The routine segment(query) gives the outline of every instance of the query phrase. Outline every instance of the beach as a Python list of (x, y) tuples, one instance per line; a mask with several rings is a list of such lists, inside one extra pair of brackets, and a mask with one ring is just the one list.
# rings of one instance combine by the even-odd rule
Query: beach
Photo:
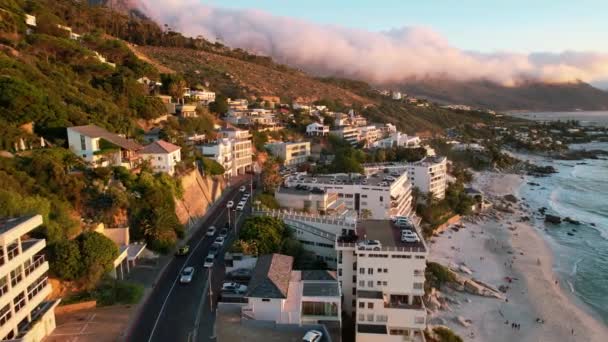
[[(429, 316), (429, 324), (445, 324), (466, 340), (489, 341), (604, 341), (608, 335), (608, 328), (576, 302), (576, 298), (568, 293), (568, 285), (558, 279), (553, 269), (554, 262), (552, 252), (543, 236), (545, 231), (520, 218), (534, 216), (521, 197), (518, 202), (511, 205), (512, 213), (490, 209), (476, 218), (462, 220), (467, 228), (456, 231), (450, 229), (431, 239), (429, 259), (447, 266), (456, 267), (463, 264), (472, 271), (471, 277), (497, 288), (502, 285), (509, 288), (503, 294), (507, 299), (484, 297), (446, 289), (443, 293), (451, 299), (448, 310), (437, 310)], [(483, 191), (485, 197), (493, 203), (502, 202), (504, 195), (512, 194), (519, 198), (518, 190), (525, 180), (521, 175), (484, 172), (475, 174), (474, 187)], [(469, 322), (464, 324), (457, 322), (456, 316)], [(518, 324), (518, 329), (511, 324)]]

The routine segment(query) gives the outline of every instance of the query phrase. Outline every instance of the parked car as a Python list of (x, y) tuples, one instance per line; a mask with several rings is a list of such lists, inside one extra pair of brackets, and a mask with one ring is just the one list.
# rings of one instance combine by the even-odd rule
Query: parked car
[(357, 243), (359, 251), (360, 250), (380, 250), (382, 246), (382, 245), (379, 240), (364, 240)]
[(225, 228), (224, 228), (220, 230), (219, 237), (221, 237), (226, 238), (228, 234), (228, 230)]
[(232, 201), (228, 201), (226, 207), (230, 209), (231, 208), (234, 206), (234, 202)]
[(409, 221), (403, 220), (398, 220), (393, 224), (398, 227), (409, 228), (413, 227), (413, 226), (412, 222), (408, 220)]
[(414, 232), (410, 230), (403, 230), (401, 233), (401, 241), (404, 242), (416, 242), (420, 241), (420, 240), (417, 234)]
[(214, 261), (214, 257), (213, 255), (209, 255), (205, 258), (203, 266), (206, 268), (210, 268), (213, 267)]
[(175, 254), (177, 256), (184, 256), (188, 254), (190, 250), (190, 249), (189, 245), (184, 245), (184, 246), (178, 249)]
[(222, 284), (222, 292), (229, 292), (238, 294), (242, 294), (246, 292), (247, 290), (247, 286), (234, 282), (227, 282)]
[(251, 195), (249, 192), (245, 192), (243, 195), (243, 198), (245, 201), (249, 199)]
[(392, 222), (396, 222), (400, 220), (410, 220), (410, 218), (406, 216), (395, 216), (391, 218), (391, 219)]
[(183, 269), (183, 270), (180, 277), (180, 283), (190, 283), (192, 280), (193, 279), (194, 267), (187, 267)]
[(241, 211), (244, 210), (245, 204), (241, 202), (241, 203), (238, 204), (236, 208), (237, 211)]
[(241, 281), (249, 281), (251, 278), (252, 274), (252, 270), (244, 268), (240, 268), (232, 271), (228, 273), (229, 278), (234, 280)]
[(306, 333), (302, 339), (302, 342), (320, 342), (323, 336), (322, 332), (321, 332), (317, 330), (311, 330), (307, 332)]
[(246, 187), (245, 186), (241, 186), (239, 189), (240, 192), (245, 192), (246, 191)]
[(214, 244), (218, 246), (222, 246), (224, 244), (225, 240), (225, 238), (220, 236), (217, 236), (215, 240), (213, 244)]
[(214, 226), (210, 226), (207, 231), (206, 234), (208, 236), (214, 236), (216, 232), (216, 227)]

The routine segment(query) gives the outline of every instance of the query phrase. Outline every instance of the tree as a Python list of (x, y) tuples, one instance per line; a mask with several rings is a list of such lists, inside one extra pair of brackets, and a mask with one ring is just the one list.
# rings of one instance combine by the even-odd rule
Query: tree
[(257, 255), (261, 255), (280, 252), (282, 243), (286, 233), (286, 229), (285, 225), (281, 219), (265, 216), (257, 216), (255, 217), (251, 217), (246, 220), (239, 234), (240, 239), (250, 244), (254, 243), (257, 247)]
[(55, 243), (49, 246), (49, 251), (50, 269), (53, 274), (63, 280), (75, 280), (80, 278), (83, 273), (83, 266), (79, 245), (76, 241), (70, 240), (64, 240)]
[(265, 192), (273, 192), (281, 184), (283, 180), (279, 172), (279, 164), (270, 158), (263, 164), (262, 173), (262, 182), (263, 188)]
[(229, 108), (227, 98), (222, 94), (217, 94), (215, 101), (210, 103), (209, 106), (209, 110), (214, 113), (218, 115), (222, 115), (228, 112)]
[(85, 286), (90, 287), (95, 286), (102, 276), (112, 270), (114, 260), (118, 255), (118, 249), (112, 240), (97, 232), (91, 231), (80, 234), (76, 240), (79, 245), (83, 272), (85, 277)]
[(206, 174), (215, 175), (222, 175), (226, 172), (225, 171), (224, 167), (216, 161), (212, 159), (206, 157), (202, 157), (201, 163), (202, 167)]

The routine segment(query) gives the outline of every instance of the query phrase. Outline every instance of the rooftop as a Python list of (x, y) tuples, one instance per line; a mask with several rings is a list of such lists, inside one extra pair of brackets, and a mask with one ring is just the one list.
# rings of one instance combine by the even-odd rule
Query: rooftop
[(306, 184), (335, 185), (356, 185), (382, 187), (389, 187), (395, 180), (403, 175), (406, 171), (404, 166), (403, 170), (366, 170), (367, 176), (355, 173), (345, 174), (347, 173), (335, 174), (307, 175), (300, 174), (288, 177), (287, 182), (294, 184)]
[(290, 280), (293, 262), (293, 257), (279, 254), (270, 254), (259, 257), (257, 262), (251, 279), (246, 297), (267, 298), (287, 298), (287, 294)]
[(416, 242), (401, 242), (401, 228), (394, 226), (390, 220), (362, 220), (358, 222), (356, 231), (358, 235), (352, 239), (348, 239), (351, 237), (342, 237), (338, 238), (338, 243), (355, 245), (356, 244), (371, 240), (377, 240), (381, 245), (379, 250), (390, 251), (401, 251), (422, 252), (426, 252), (426, 247), (422, 240), (421, 233), (417, 232), (422, 241)]
[(143, 147), (136, 142), (122, 137), (114, 133), (109, 132), (103, 128), (93, 125), (87, 125), (85, 126), (75, 126), (68, 128), (87, 137), (94, 138), (101, 138), (111, 143), (127, 150), (132, 150), (136, 151), (141, 149)]
[(158, 140), (146, 146), (138, 152), (141, 154), (158, 154), (171, 153), (177, 151), (182, 148), (178, 146), (163, 140)]
[(13, 218), (0, 218), (0, 234), (2, 234), (9, 231), (14, 228), (28, 221), (37, 215), (27, 215), (29, 216), (24, 216)]

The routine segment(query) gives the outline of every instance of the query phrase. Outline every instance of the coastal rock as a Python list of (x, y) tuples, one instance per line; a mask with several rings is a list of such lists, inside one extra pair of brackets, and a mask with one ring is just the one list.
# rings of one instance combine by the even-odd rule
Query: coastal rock
[(461, 316), (456, 316), (455, 318), (454, 316), (454, 321), (464, 327), (466, 327), (465, 328), (470, 326), (470, 323), (465, 319)]
[(470, 275), (474, 274), (473, 273), (470, 269), (463, 265), (460, 265), (458, 269), (459, 269), (460, 272)]
[(554, 224), (561, 224), (562, 220), (561, 217), (554, 215), (546, 214), (545, 217), (545, 222), (548, 222)]
[(574, 225), (579, 225), (581, 224), (580, 221), (572, 219), (573, 218), (567, 217), (563, 219), (563, 221)]
[(513, 203), (517, 203), (518, 201), (517, 197), (512, 194), (508, 194), (504, 196), (504, 199), (509, 202)]

